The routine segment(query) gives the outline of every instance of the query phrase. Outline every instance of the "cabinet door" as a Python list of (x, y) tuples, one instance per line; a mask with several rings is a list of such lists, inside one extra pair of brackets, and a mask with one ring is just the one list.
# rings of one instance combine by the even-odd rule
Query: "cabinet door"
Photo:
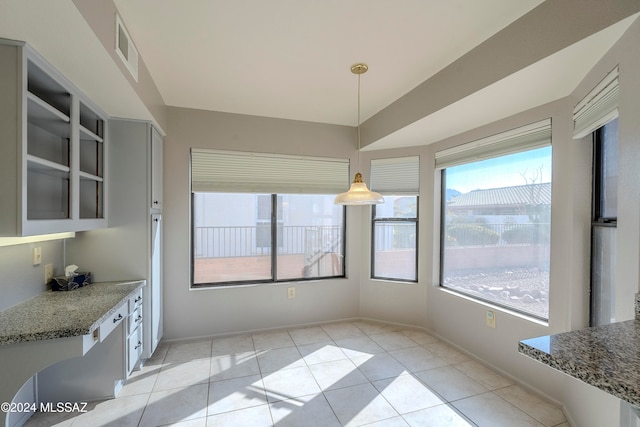
[(152, 160), (151, 167), (152, 171), (151, 176), (151, 197), (152, 209), (162, 209), (162, 195), (163, 189), (162, 180), (163, 158), (163, 141), (161, 136), (156, 129), (152, 127), (151, 130), (151, 156)]
[(149, 353), (145, 355), (149, 357), (155, 350), (163, 334), (162, 327), (162, 239), (162, 233), (161, 214), (153, 214), (151, 224), (152, 229), (151, 236), (151, 253), (150, 282), (146, 287), (150, 289), (151, 299), (151, 311), (150, 316), (145, 315), (150, 323), (150, 344), (148, 349)]

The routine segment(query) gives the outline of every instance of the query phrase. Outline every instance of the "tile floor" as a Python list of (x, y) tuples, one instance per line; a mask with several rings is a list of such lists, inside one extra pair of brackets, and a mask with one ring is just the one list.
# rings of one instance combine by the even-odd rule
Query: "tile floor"
[(247, 335), (163, 344), (143, 368), (133, 374), (116, 399), (90, 404), (90, 412), (78, 415), (37, 413), (27, 422), (26, 426), (160, 426), (169, 425), (189, 427), (330, 426), (459, 426), (468, 427), (569, 426), (560, 409), (530, 393), (442, 342), (422, 332), (357, 321)]

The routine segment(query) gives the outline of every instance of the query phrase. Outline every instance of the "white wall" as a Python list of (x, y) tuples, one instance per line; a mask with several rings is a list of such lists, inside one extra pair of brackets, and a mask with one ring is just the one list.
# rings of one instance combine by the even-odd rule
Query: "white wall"
[[(294, 154), (343, 158), (354, 156), (356, 152), (356, 136), (354, 128), (348, 127), (176, 108), (169, 108), (169, 125), (164, 147), (164, 259), (164, 327), (165, 339), (172, 339), (265, 329), (357, 317), (359, 304), (359, 272), (356, 263), (348, 261), (357, 258), (357, 247), (360, 240), (359, 229), (356, 225), (357, 212), (348, 207), (347, 220), (347, 279), (274, 284), (260, 284), (222, 288), (190, 290), (190, 220), (189, 151), (191, 147)], [(288, 286), (296, 286), (296, 299), (287, 299)]]

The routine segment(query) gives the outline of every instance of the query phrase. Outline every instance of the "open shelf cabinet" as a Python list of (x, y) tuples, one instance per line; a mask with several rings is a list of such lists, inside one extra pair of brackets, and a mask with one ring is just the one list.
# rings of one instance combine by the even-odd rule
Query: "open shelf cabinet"
[(5, 154), (0, 162), (1, 189), (5, 199), (11, 201), (0, 208), (0, 236), (23, 236), (103, 228), (107, 226), (106, 210), (106, 131), (107, 115), (26, 43), (0, 39), (0, 90), (8, 95), (0, 99), (0, 133)]

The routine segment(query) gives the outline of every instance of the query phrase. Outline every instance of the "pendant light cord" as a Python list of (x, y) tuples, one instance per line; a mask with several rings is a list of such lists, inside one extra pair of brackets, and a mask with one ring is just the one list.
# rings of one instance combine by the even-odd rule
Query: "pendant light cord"
[(358, 161), (358, 171), (360, 171), (361, 164), (360, 161), (360, 148), (361, 144), (360, 125), (361, 103), (360, 97), (361, 89), (360, 91), (361, 78), (361, 74), (358, 74), (357, 100), (357, 131), (358, 149), (357, 153)]

